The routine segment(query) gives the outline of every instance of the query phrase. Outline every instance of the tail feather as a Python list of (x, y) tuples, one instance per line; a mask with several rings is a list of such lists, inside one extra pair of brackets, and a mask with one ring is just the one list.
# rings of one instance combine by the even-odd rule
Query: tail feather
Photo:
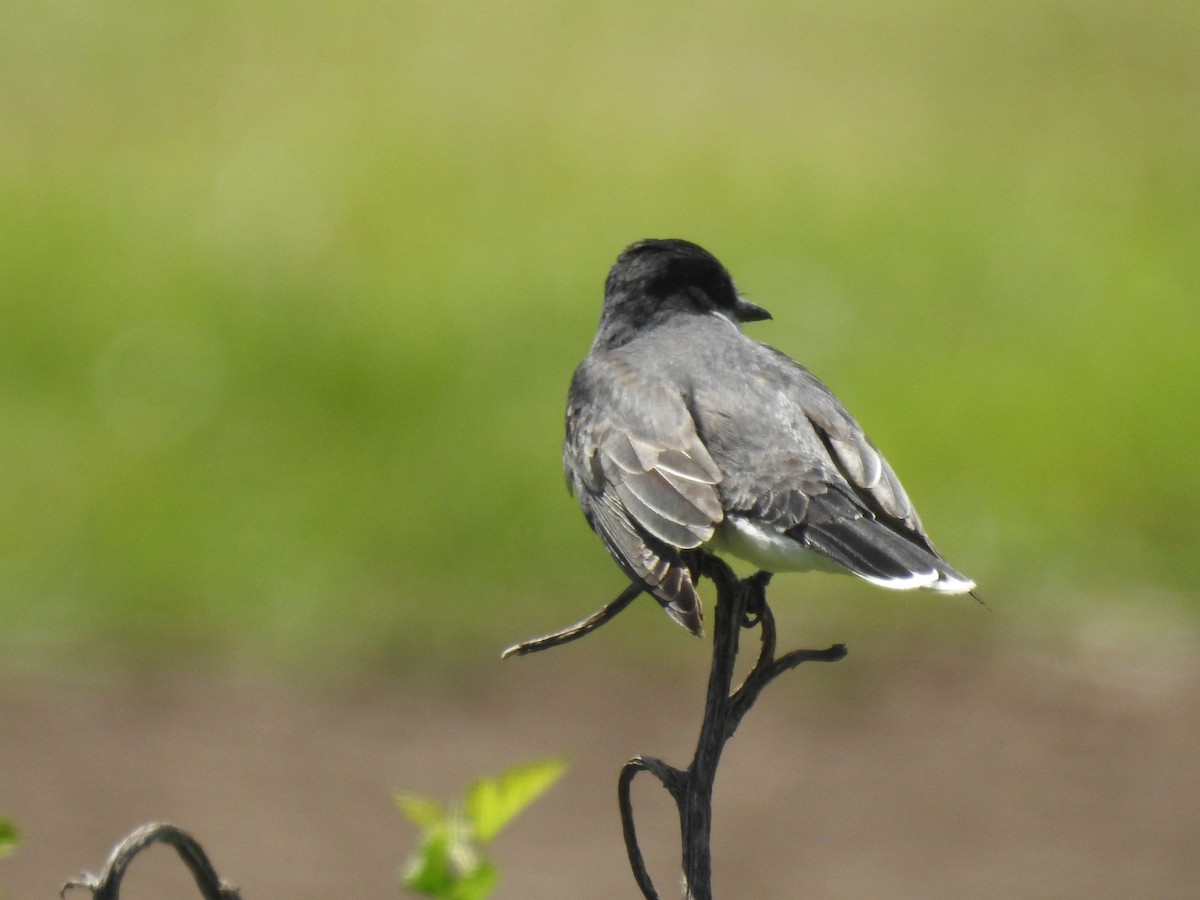
[(945, 593), (965, 593), (974, 589), (974, 583), (951, 567), (934, 551), (916, 543), (876, 520), (864, 517), (853, 519), (840, 519), (808, 525), (804, 530), (802, 541), (811, 549), (826, 556), (854, 574), (880, 586), (898, 590), (924, 588)]

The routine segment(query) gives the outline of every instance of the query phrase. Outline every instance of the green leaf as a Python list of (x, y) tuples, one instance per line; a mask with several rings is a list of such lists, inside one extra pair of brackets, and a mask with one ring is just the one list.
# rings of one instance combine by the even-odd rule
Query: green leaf
[(448, 845), (450, 837), (446, 831), (440, 830), (429, 835), (406, 865), (403, 874), (403, 880), (406, 887), (427, 896), (437, 898), (448, 898), (456, 880), (451, 870)]
[(448, 817), (445, 809), (440, 803), (433, 799), (417, 795), (407, 794), (397, 794), (394, 799), (396, 806), (409, 820), (424, 830), (429, 831), (442, 827), (446, 822)]
[(559, 779), (568, 766), (564, 759), (552, 758), (514, 768), (494, 778), (483, 778), (473, 784), (466, 797), (466, 814), (474, 826), (476, 839), (482, 844), (487, 844), (517, 815)]
[(421, 828), (423, 835), (420, 845), (406, 864), (402, 873), (403, 884), (412, 891), (437, 900), (486, 900), (495, 889), (499, 876), (497, 867), (483, 857), (483, 848), (519, 813), (553, 784), (567, 768), (563, 759), (548, 759), (515, 768), (496, 777), (479, 779), (470, 787), (463, 808), (448, 809), (433, 799), (413, 794), (397, 794), (394, 801), (404, 815)]
[(21, 837), (20, 831), (12, 821), (6, 818), (0, 818), (0, 857), (2, 857), (10, 852), (20, 843)]
[(405, 886), (424, 895), (442, 900), (457, 900), (464, 889), (469, 893), (464, 895), (470, 898), (473, 885), (486, 885), (491, 883), (486, 875), (479, 875), (480, 868), (490, 867), (490, 863), (483, 861), (473, 837), (474, 827), (460, 817), (452, 815), (427, 832), (418, 849), (405, 865), (402, 875)]
[(449, 900), (486, 900), (494, 890), (499, 879), (498, 867), (489, 862), (482, 862), (473, 872), (459, 880), (448, 895)]

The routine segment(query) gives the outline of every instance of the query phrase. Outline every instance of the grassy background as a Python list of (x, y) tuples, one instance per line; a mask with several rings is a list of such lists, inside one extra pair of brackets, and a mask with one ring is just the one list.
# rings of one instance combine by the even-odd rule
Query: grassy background
[[(526, 2), (512, 5), (409, 2), (16, 3), (0, 11), (0, 653), (8, 667), (187, 654), (288, 666), (439, 667), (572, 620), (617, 593), (622, 580), (563, 489), (558, 457), (566, 382), (593, 335), (605, 271), (622, 246), (644, 236), (685, 236), (710, 248), (775, 319), (750, 330), (807, 363), (842, 396), (898, 469), (935, 539), (1002, 617), (1069, 625), (1113, 606), (1141, 615), (1200, 613), (1195, 524), (1200, 253), (1200, 6), (1185, 2), (833, 3)], [(776, 593), (794, 618), (974, 618), (943, 599), (900, 600), (846, 578), (780, 579)], [(635, 646), (687, 643), (650, 609), (630, 614)]]

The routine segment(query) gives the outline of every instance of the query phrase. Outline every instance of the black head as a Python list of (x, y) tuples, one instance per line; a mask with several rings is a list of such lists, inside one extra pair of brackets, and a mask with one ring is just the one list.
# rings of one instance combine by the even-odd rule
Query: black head
[(740, 297), (727, 270), (712, 254), (695, 244), (681, 239), (648, 239), (633, 244), (622, 252), (609, 273), (605, 287), (605, 305), (600, 328), (620, 326), (622, 330), (635, 330), (677, 313), (722, 314), (735, 323), (769, 319), (770, 315), (766, 310)]

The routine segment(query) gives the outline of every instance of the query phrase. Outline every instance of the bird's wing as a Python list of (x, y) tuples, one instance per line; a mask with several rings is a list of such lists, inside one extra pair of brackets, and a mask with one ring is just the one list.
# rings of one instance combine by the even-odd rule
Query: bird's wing
[(924, 543), (929, 543), (915, 509), (891, 466), (856, 422), (827, 388), (806, 370), (796, 365), (808, 382), (798, 401), (822, 445), (827, 458), (851, 487), (857, 497), (867, 509), (899, 530), (910, 534)]
[(579, 499), (587, 519), (623, 570), (664, 604), (670, 614), (695, 633), (699, 633), (700, 609), (690, 571), (681, 559), (680, 551), (694, 549), (710, 539), (723, 513), (716, 486), (723, 476), (698, 436), (689, 412), (678, 392), (645, 378), (619, 358), (608, 354), (589, 357), (577, 371), (569, 393), (564, 461), (569, 486)]
[(803, 367), (780, 352), (760, 344), (772, 354), (769, 382), (783, 388), (778, 400), (787, 407), (778, 417), (789, 425), (786, 443), (776, 438), (761, 448), (761, 459), (737, 468), (752, 473), (750, 479), (733, 479), (731, 465), (724, 492), (728, 515), (742, 515), (784, 533), (863, 578), (894, 588), (925, 587), (948, 591), (968, 591), (974, 584), (947, 564), (931, 543), (910, 500), (892, 468), (856, 422), (824, 384)]

